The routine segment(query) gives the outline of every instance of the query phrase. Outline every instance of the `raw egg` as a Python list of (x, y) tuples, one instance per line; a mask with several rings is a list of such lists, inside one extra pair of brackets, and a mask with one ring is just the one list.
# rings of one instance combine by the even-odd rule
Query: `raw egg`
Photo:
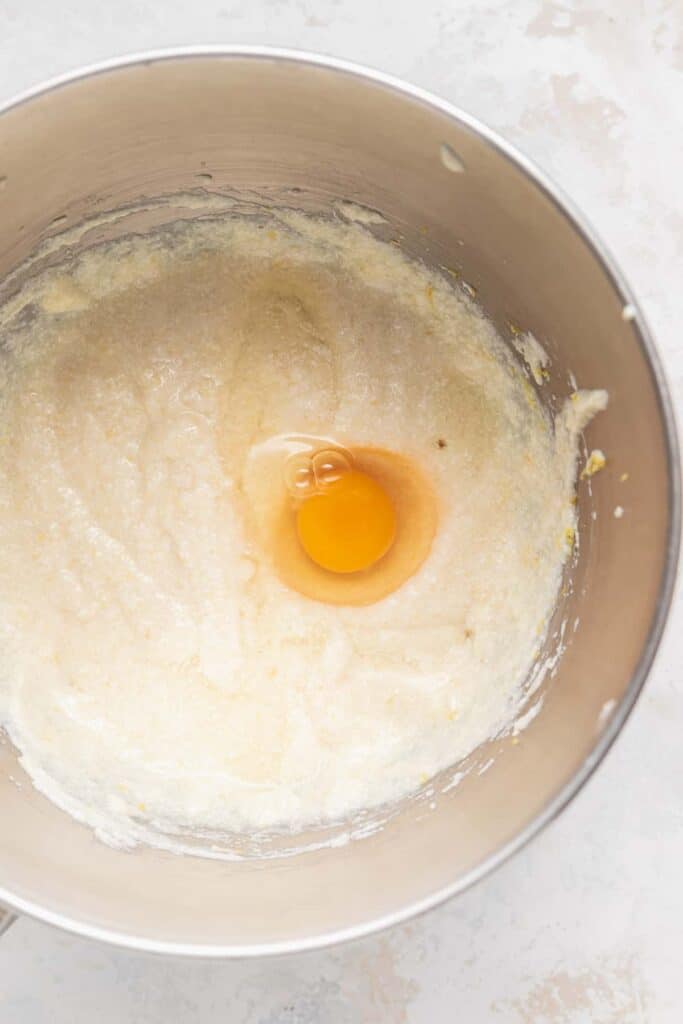
[(297, 533), (302, 546), (311, 559), (322, 568), (337, 573), (348, 573), (367, 570), (384, 556), (393, 543), (396, 531), (396, 517), (392, 503), (387, 493), (377, 481), (359, 470), (351, 469), (302, 502), (297, 513)]
[[(408, 455), (377, 447), (336, 444), (327, 440), (299, 436), (273, 439), (255, 456), (250, 492), (268, 512), (262, 519), (261, 542), (270, 555), (277, 575), (288, 587), (315, 600), (338, 605), (361, 605), (373, 603), (396, 590), (417, 571), (429, 553), (437, 525), (437, 509), (433, 489), (419, 465)], [(275, 457), (280, 461), (280, 492), (276, 496)]]

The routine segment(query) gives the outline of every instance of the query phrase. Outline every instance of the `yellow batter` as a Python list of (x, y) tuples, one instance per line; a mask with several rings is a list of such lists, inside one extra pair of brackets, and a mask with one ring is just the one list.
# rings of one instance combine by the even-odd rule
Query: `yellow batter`
[[(509, 718), (554, 603), (575, 520), (572, 501), (579, 430), (606, 401), (604, 393), (580, 394), (555, 424), (541, 408), (532, 385), (482, 314), (468, 299), (356, 225), (325, 224), (291, 214), (265, 225), (236, 219), (194, 225), (92, 251), (73, 267), (46, 275), (32, 287), (38, 314), (28, 326), (2, 326), (12, 352), (3, 362), (0, 416), (0, 621), (4, 678), (0, 684), (0, 714), (35, 783), (55, 801), (117, 842), (131, 839), (140, 819), (163, 832), (184, 828), (252, 830), (330, 820), (400, 797), (495, 733)], [(282, 465), (295, 437), (319, 439), (339, 451), (382, 450), (414, 470), (405, 489), (408, 548), (421, 554), (387, 587), (347, 603), (321, 591), (316, 599), (279, 560), (275, 527), (286, 497)], [(428, 509), (435, 517), (422, 540), (410, 540)]]

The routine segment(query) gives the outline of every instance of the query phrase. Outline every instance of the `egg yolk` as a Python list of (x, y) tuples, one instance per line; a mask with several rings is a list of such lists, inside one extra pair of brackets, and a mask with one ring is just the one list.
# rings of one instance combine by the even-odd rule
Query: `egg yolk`
[(353, 573), (368, 569), (385, 555), (393, 543), (396, 533), (396, 517), (393, 505), (385, 490), (370, 476), (358, 470), (350, 469), (320, 491), (305, 499), (297, 511), (297, 533), (302, 546), (312, 561), (326, 570), (337, 573)]

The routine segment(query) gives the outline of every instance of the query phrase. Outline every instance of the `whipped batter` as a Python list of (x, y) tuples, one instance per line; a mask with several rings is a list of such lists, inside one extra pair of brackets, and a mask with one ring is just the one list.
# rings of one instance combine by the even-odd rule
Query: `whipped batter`
[[(6, 350), (0, 377), (0, 716), (34, 782), (51, 799), (117, 843), (135, 838), (140, 822), (162, 834), (182, 830), (258, 830), (334, 820), (403, 796), (508, 723), (543, 636), (576, 526), (573, 499), (579, 431), (606, 400), (604, 392), (578, 393), (553, 423), (526, 375), (476, 306), (441, 279), (355, 225), (327, 224), (291, 214), (265, 224), (235, 218), (197, 223), (90, 251), (69, 268), (42, 275), (24, 296), (35, 315), (1, 324)], [(376, 445), (409, 456), (431, 482), (440, 510), (432, 548), (417, 572), (392, 593), (365, 607), (338, 606), (308, 599), (278, 577), (258, 526), (281, 498), (282, 480), (258, 455), (273, 438), (294, 433), (328, 437), (343, 445)]]

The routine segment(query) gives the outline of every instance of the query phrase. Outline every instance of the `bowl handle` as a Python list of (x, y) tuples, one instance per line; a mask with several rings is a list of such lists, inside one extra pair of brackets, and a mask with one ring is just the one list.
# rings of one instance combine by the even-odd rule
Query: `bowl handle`
[(11, 912), (0, 905), (0, 935), (2, 935), (13, 923), (16, 919), (16, 915)]

